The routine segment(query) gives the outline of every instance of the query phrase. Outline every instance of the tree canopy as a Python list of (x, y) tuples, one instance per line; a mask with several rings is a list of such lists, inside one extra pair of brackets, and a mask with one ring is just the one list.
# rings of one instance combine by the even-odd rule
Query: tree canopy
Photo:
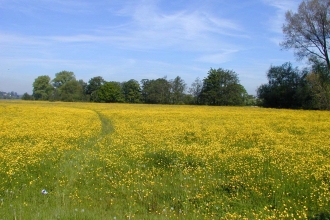
[(50, 99), (53, 91), (53, 86), (49, 83), (51, 82), (51, 78), (49, 76), (45, 75), (44, 75), (36, 78), (33, 84), (33, 96), (35, 100), (46, 100)]
[(319, 63), (312, 66), (312, 69), (306, 78), (310, 89), (313, 103), (313, 107), (317, 109), (328, 110), (330, 110), (330, 69), (329, 69), (325, 66)]
[(112, 81), (113, 82), (107, 82), (99, 88), (98, 92), (98, 97), (100, 101), (100, 102), (104, 102), (108, 103), (113, 102), (124, 102), (124, 96), (122, 92), (120, 83)]
[(75, 76), (73, 72), (66, 71), (63, 71), (59, 72), (55, 74), (55, 78), (52, 80), (53, 86), (57, 89), (64, 85), (66, 83), (73, 80), (76, 80)]
[(99, 100), (98, 95), (98, 91), (101, 87), (101, 86), (105, 84), (107, 82), (100, 76), (96, 76), (98, 77), (94, 77), (89, 80), (86, 89), (86, 94), (89, 95), (90, 100), (94, 102), (98, 102)]
[(283, 108), (299, 108), (306, 107), (311, 99), (305, 78), (306, 74), (304, 71), (299, 71), (298, 68), (294, 68), (291, 63), (285, 63), (280, 66), (271, 66), (267, 73), (268, 83), (260, 86), (257, 90), (257, 94), (258, 98), (262, 100), (262, 104), (264, 107)]
[(238, 75), (234, 71), (221, 69), (222, 68), (216, 69), (211, 68), (209, 72), (207, 77), (203, 81), (203, 86), (201, 92), (201, 101), (203, 104), (214, 105), (243, 105), (244, 101), (243, 97), (246, 92), (243, 86), (239, 84)]
[(139, 103), (141, 99), (141, 90), (139, 82), (133, 79), (130, 80), (122, 83), (122, 88), (124, 96), (125, 102), (130, 103)]
[(83, 101), (84, 99), (83, 95), (84, 97), (83, 87), (79, 81), (75, 80), (71, 80), (69, 81), (60, 87), (60, 100), (63, 101), (67, 101), (71, 102), (78, 101)]
[(286, 21), (283, 26), (284, 40), (281, 44), (284, 49), (294, 49), (296, 55), (298, 59), (308, 58), (311, 62), (320, 61), (325, 62), (328, 68), (330, 68), (330, 63), (328, 51), (329, 47), (330, 31), (330, 0), (305, 0), (299, 5), (298, 12), (295, 13), (289, 10), (286, 14)]

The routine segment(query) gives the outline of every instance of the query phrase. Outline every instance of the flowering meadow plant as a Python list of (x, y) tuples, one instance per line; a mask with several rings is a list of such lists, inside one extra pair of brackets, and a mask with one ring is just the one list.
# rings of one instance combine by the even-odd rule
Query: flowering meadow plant
[(245, 107), (225, 107), (111, 104), (32, 102), (14, 102), (0, 101), (0, 123), (2, 128), (0, 132), (0, 213), (4, 213), (4, 219), (19, 219), (19, 215), (29, 219), (222, 219), (316, 219), (321, 216), (329, 217), (330, 179), (330, 112), (268, 109)]

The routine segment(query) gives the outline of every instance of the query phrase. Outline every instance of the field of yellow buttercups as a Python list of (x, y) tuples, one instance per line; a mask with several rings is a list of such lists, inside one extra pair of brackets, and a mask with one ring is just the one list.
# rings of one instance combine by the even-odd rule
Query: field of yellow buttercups
[(0, 101), (0, 219), (262, 219), (316, 219), (330, 216), (330, 112), (323, 111), (282, 110), (247, 107), (229, 107), (113, 104), (6, 101)]

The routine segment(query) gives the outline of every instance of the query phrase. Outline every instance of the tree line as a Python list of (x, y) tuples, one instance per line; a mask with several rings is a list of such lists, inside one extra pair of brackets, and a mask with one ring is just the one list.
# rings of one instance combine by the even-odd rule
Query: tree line
[(330, 110), (330, 71), (326, 66), (319, 64), (314, 65), (310, 68), (305, 68), (302, 70), (292, 66), (291, 63), (285, 63), (280, 66), (272, 66), (267, 73), (268, 83), (260, 85), (257, 90), (257, 96), (259, 101), (259, 105), (265, 107), (299, 109), (313, 109)]
[(77, 80), (75, 74), (69, 71), (62, 71), (55, 74), (55, 78), (53, 79), (46, 75), (40, 76), (36, 78), (33, 84), (33, 91), (32, 95), (25, 93), (21, 99), (30, 100), (68, 101), (71, 102), (85, 101), (90, 102), (117, 103), (135, 103), (158, 104), (193, 104), (216, 105), (254, 105), (254, 97), (248, 94), (245, 89), (239, 82), (238, 75), (233, 71), (221, 69), (213, 69), (211, 68), (207, 76), (202, 81), (198, 78), (192, 83), (191, 87), (188, 88), (184, 80), (179, 76), (173, 79), (168, 79), (166, 77), (155, 79), (144, 79), (139, 82), (133, 79), (124, 82), (106, 81), (100, 76), (93, 77), (87, 83), (82, 80)]
[(330, 23), (330, 0), (303, 0), (299, 6), (297, 12), (287, 11), (282, 29), (284, 35), (284, 39), (281, 45), (284, 49), (293, 49), (298, 60), (307, 59), (311, 66), (300, 71), (289, 63), (286, 63), (281, 66), (271, 67), (267, 74), (268, 83), (260, 86), (257, 90), (257, 96), (261, 101), (261, 105), (266, 107), (289, 108), (320, 109), (330, 110), (330, 61), (329, 57)]

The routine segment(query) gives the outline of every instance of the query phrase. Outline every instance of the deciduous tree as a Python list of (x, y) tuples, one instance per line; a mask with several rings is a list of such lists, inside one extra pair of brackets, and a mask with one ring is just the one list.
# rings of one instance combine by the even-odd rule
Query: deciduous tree
[(122, 91), (121, 86), (119, 82), (115, 82), (111, 81), (113, 82), (107, 82), (99, 88), (98, 92), (98, 97), (100, 102), (104, 102), (108, 103), (113, 102), (124, 102), (124, 97)]
[(164, 78), (159, 78), (155, 80), (151, 80), (145, 79), (141, 81), (142, 87), (142, 96), (145, 103), (158, 104), (168, 104), (170, 103), (171, 85), (169, 81), (168, 81), (165, 76)]
[(60, 92), (60, 100), (63, 101), (74, 102), (79, 101), (83, 101), (84, 99), (83, 88), (80, 82), (76, 80), (70, 80), (64, 84), (59, 88)]
[(299, 6), (298, 11), (295, 13), (289, 10), (286, 14), (286, 21), (283, 26), (284, 40), (281, 44), (284, 48), (289, 49), (294, 49), (296, 55), (298, 59), (302, 59), (307, 57), (310, 61), (321, 61), (326, 63), (328, 69), (330, 69), (330, 63), (328, 51), (329, 47), (330, 31), (330, 0), (304, 0)]
[(207, 77), (203, 81), (203, 87), (201, 93), (201, 102), (205, 104), (212, 105), (243, 105), (244, 101), (243, 97), (246, 92), (243, 86), (239, 84), (239, 80), (236, 73), (230, 70), (225, 70), (220, 68), (218, 69), (213, 69), (211, 68), (209, 72)]
[(197, 77), (193, 83), (192, 82), (190, 89), (189, 87), (189, 92), (193, 97), (193, 103), (196, 104), (200, 104), (201, 94), (203, 86), (203, 84), (202, 79), (201, 81), (199, 77)]
[(182, 78), (178, 76), (175, 79), (171, 80), (170, 79), (171, 89), (171, 103), (174, 104), (182, 104), (184, 101), (186, 88), (186, 84)]
[(132, 103), (139, 103), (141, 98), (141, 90), (140, 85), (137, 80), (132, 79), (130, 80), (122, 83), (122, 88), (124, 96), (125, 102)]
[(33, 96), (28, 94), (28, 93), (25, 92), (22, 96), (21, 99), (24, 100), (32, 100), (35, 98)]
[(283, 108), (303, 108), (309, 100), (309, 96), (306, 82), (304, 73), (299, 71), (297, 68), (292, 67), (291, 63), (285, 63), (280, 66), (272, 66), (267, 73), (268, 83), (260, 86), (257, 90), (257, 94), (258, 98), (262, 100), (262, 104), (264, 107)]
[(51, 80), (49, 76), (45, 75), (44, 75), (36, 78), (33, 84), (33, 92), (32, 96), (33, 96), (35, 100), (46, 100), (50, 99), (54, 89), (52, 85), (51, 84)]
[(97, 95), (98, 93), (99, 88), (107, 82), (100, 76), (96, 76), (98, 77), (94, 77), (89, 80), (88, 83), (86, 90), (86, 94), (90, 96), (90, 100), (96, 102), (100, 101), (99, 100)]
[(310, 87), (312, 96), (313, 98), (313, 107), (318, 109), (329, 110), (330, 110), (330, 70), (323, 65), (319, 63), (320, 64), (317, 64), (312, 67), (312, 71), (307, 75), (307, 81)]
[(73, 72), (66, 71), (63, 71), (59, 72), (55, 74), (55, 78), (52, 80), (53, 86), (57, 89), (64, 85), (66, 83), (72, 80), (76, 80), (75, 76)]

